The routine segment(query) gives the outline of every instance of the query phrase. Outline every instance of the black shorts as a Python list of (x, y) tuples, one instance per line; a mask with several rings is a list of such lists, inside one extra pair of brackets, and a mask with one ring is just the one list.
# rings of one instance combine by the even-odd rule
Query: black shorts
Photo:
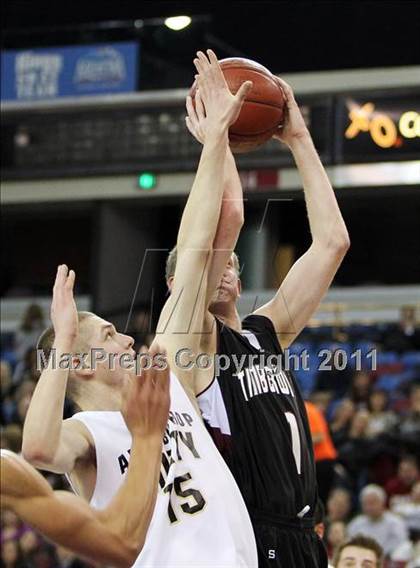
[(328, 558), (325, 547), (313, 528), (305, 527), (300, 527), (277, 522), (276, 523), (263, 521), (260, 519), (253, 518), (253, 523), (258, 553), (259, 568), (328, 568)]

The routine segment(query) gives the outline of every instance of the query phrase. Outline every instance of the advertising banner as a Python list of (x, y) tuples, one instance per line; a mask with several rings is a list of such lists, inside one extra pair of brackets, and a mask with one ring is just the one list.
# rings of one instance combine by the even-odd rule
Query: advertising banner
[(136, 91), (137, 85), (137, 65), (139, 47), (136, 42), (120, 42), (116, 43), (63, 47), (40, 48), (25, 50), (7, 50), (1, 53), (1, 101), (32, 101), (58, 98), (62, 97), (120, 93)]

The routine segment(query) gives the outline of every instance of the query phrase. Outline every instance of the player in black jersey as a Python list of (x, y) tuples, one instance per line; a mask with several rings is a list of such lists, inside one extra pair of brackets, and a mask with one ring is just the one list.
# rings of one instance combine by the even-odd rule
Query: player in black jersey
[[(217, 290), (208, 300), (209, 310), (201, 343), (202, 352), (225, 356), (218, 369), (210, 369), (195, 387), (201, 411), (217, 445), (225, 458), (242, 492), (254, 526), (259, 553), (259, 567), (298, 568), (323, 568), (327, 566), (326, 554), (314, 530), (314, 516), (317, 498), (315, 469), (311, 439), (305, 407), (295, 379), (277, 360), (284, 357), (283, 350), (288, 347), (305, 326), (326, 292), (349, 246), (349, 237), (332, 188), (318, 156), (291, 89), (285, 82), (279, 79), (287, 101), (287, 121), (276, 137), (291, 149), (303, 183), (313, 244), (292, 267), (272, 300), (241, 321), (236, 308), (236, 301), (241, 291), (237, 259), (231, 253), (236, 243), (242, 221), (241, 214), (242, 196), (239, 178), (231, 156), (227, 156), (225, 167), (225, 192), (219, 227), (214, 244), (213, 265), (224, 263), (226, 267), (222, 281), (208, 288)], [(186, 125), (199, 141), (205, 128), (205, 113), (198, 114), (187, 99), (188, 120)], [(177, 251), (172, 251), (167, 262), (167, 278), (170, 287)]]

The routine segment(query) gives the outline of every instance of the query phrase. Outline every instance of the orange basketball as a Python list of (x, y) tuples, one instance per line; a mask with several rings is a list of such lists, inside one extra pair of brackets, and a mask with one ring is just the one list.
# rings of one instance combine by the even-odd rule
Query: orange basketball
[[(239, 116), (235, 123), (231, 125), (229, 132), (230, 146), (235, 153), (243, 153), (254, 149), (270, 139), (279, 126), (283, 124), (285, 109), (285, 100), (283, 91), (271, 72), (263, 66), (251, 60), (243, 58), (227, 58), (219, 61), (231, 93), (236, 94), (242, 83), (248, 80), (252, 81), (253, 85), (244, 102)], [(191, 89), (191, 95), (194, 100), (196, 82)]]

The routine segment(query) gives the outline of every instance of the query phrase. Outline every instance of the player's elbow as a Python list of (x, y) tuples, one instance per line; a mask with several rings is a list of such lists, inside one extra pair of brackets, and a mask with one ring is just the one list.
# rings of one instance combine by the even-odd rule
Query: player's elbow
[(52, 461), (51, 457), (43, 448), (23, 442), (22, 447), (22, 455), (25, 460), (36, 467), (42, 464), (47, 464)]
[(244, 216), (243, 203), (238, 200), (229, 201), (227, 205), (224, 204), (224, 208), (222, 211), (223, 216), (222, 221), (228, 226), (239, 230), (243, 227), (244, 223)]
[(343, 231), (337, 232), (332, 236), (329, 237), (326, 241), (318, 243), (318, 247), (320, 247), (329, 253), (328, 254), (338, 258), (343, 258), (346, 254), (350, 247), (350, 239), (347, 230), (344, 229)]
[(333, 248), (337, 255), (344, 257), (350, 247), (350, 239), (347, 230), (344, 230), (334, 238), (333, 243)]
[(46, 446), (39, 443), (39, 441), (35, 441), (28, 437), (23, 436), (22, 447), (21, 453), (24, 459), (29, 463), (35, 467), (48, 469), (48, 466), (53, 466), (55, 456), (53, 452)]

